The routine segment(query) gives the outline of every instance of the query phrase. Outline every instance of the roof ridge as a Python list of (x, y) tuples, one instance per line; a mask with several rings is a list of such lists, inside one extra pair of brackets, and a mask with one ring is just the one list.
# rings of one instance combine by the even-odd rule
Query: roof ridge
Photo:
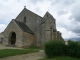
[(26, 8), (25, 9), (34, 14), (42, 18), (44, 17), (42, 17), (36, 13), (35, 13), (32, 11)]
[(18, 15), (15, 19), (25, 10), (30, 12), (40, 17), (40, 18), (44, 18), (39, 15), (26, 8), (24, 8)]

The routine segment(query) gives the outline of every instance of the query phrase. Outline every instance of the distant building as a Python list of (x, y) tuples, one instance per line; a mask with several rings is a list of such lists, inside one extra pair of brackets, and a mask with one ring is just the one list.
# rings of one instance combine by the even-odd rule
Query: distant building
[(1, 32), (0, 35), (0, 43), (2, 43), (3, 39), (3, 32)]
[(68, 41), (65, 41), (65, 45), (68, 45)]
[(21, 12), (16, 18), (11, 20), (11, 21), (8, 25), (4, 31), (3, 36), (4, 36), (3, 39), (3, 45), (15, 46), (14, 45), (17, 47), (25, 47), (34, 46), (38, 46), (43, 47), (45, 43), (45, 42), (57, 39), (59, 40), (63, 40), (63, 39), (60, 32), (58, 30), (57, 32), (56, 25), (56, 21), (53, 17), (49, 12), (45, 12), (47, 13), (42, 17), (30, 11), (24, 7), (24, 8)]

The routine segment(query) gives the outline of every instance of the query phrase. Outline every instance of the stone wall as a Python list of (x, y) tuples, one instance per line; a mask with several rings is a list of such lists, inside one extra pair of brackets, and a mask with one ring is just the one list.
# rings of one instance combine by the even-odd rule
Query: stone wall
[(39, 29), (41, 29), (40, 24), (41, 23), (40, 20), (43, 20), (41, 19), (43, 18), (38, 15), (30, 11), (25, 8), (24, 8), (22, 12), (16, 17), (16, 20), (22, 22), (24, 21), (24, 17), (26, 17), (26, 23), (25, 24), (32, 30), (36, 37), (35, 36), (37, 46), (40, 46), (41, 44), (41, 39), (40, 36), (41, 38), (40, 32), (41, 34), (41, 30)]
[(0, 43), (2, 43), (3, 39), (3, 32), (1, 32), (0, 35)]
[(57, 34), (56, 37), (57, 35), (57, 40), (59, 40), (64, 41), (64, 39), (63, 39), (61, 34), (58, 30), (56, 33)]
[(25, 32), (23, 34), (23, 47), (35, 46), (36, 45), (35, 36), (35, 35)]
[(56, 40), (57, 39), (57, 35), (56, 32), (53, 32), (53, 40)]
[[(43, 18), (36, 14), (30, 11), (25, 8), (24, 8), (20, 14), (15, 18), (15, 20), (22, 22), (25, 24), (33, 31), (34, 35), (30, 34), (26, 32), (23, 32), (16, 23), (12, 20), (6, 29), (5, 28), (4, 35), (3, 44), (6, 45), (8, 45), (9, 36), (11, 32), (15, 32), (16, 34), (16, 44), (15, 45), (19, 47), (22, 47), (20, 46), (25, 47), (26, 46), (27, 47), (33, 45), (40, 46), (44, 46), (45, 42), (46, 42), (51, 40), (60, 39), (62, 38), (60, 33), (58, 32), (57, 31), (56, 26), (56, 22), (52, 15), (48, 12), (45, 14)], [(26, 22), (24, 22), (24, 18), (26, 17)]]
[(9, 45), (9, 41), (10, 35), (12, 32), (15, 32), (16, 36), (16, 41), (15, 45), (18, 47), (21, 47), (22, 46), (23, 34), (22, 30), (17, 26), (19, 25), (15, 25), (17, 24), (12, 20), (9, 24), (4, 31), (3, 36), (4, 34), (3, 41), (3, 45)]
[(24, 8), (22, 12), (16, 17), (16, 20), (22, 22), (24, 21), (24, 17), (26, 17), (26, 23), (25, 23), (34, 33), (35, 35), (36, 31), (36, 28), (39, 22), (39, 20), (41, 20), (43, 18), (34, 13), (25, 8)]

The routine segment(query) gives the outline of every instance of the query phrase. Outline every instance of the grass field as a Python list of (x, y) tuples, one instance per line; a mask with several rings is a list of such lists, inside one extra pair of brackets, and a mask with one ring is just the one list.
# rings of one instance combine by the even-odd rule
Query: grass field
[(50, 58), (38, 59), (41, 60), (80, 60), (80, 58), (76, 58), (65, 56), (61, 56), (63, 57), (55, 57), (50, 59)]
[(40, 50), (36, 49), (2, 49), (4, 50), (0, 50), (0, 58), (11, 56), (24, 54), (35, 52), (38, 52)]

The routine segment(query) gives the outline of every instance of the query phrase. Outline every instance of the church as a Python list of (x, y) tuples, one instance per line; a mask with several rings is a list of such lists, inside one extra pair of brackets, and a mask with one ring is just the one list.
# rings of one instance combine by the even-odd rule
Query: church
[(47, 11), (43, 17), (42, 17), (27, 9), (26, 8), (25, 6), (24, 8), (16, 18), (11, 20), (11, 21), (3, 32), (3, 40), (2, 44), (5, 45), (19, 47), (23, 47), (36, 46), (43, 47), (46, 42), (58, 39), (59, 40), (63, 40), (63, 39), (60, 32), (58, 30), (57, 32), (56, 25), (56, 21), (52, 15), (48, 12)]

